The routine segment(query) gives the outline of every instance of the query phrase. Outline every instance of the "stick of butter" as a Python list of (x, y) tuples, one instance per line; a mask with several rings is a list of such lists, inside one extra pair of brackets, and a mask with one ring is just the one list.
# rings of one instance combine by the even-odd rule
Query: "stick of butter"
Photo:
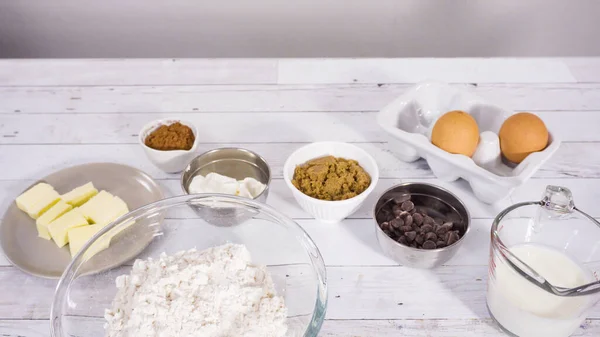
[(65, 213), (71, 210), (73, 207), (62, 200), (60, 200), (41, 216), (36, 220), (36, 225), (38, 232), (38, 236), (47, 240), (51, 239), (50, 233), (48, 231), (48, 225), (57, 218), (61, 216)]
[(119, 217), (129, 212), (127, 205), (121, 198), (111, 195), (107, 192), (101, 197), (102, 191), (85, 204), (80, 207), (81, 211), (88, 220), (95, 224), (99, 224), (104, 226), (110, 223)]
[(78, 187), (63, 195), (62, 195), (61, 199), (65, 201), (66, 203), (71, 205), (75, 207), (80, 206), (87, 202), (91, 198), (97, 194), (98, 194), (98, 190), (94, 186), (92, 182), (88, 182), (88, 183)]
[[(74, 257), (89, 240), (105, 226), (100, 225), (88, 225), (90, 226), (85, 226), (73, 228), (68, 231), (68, 237), (71, 256)], [(89, 247), (84, 256), (84, 260), (87, 260), (103, 250), (108, 249), (110, 242), (110, 238), (105, 235), (99, 239), (90, 247)]]
[(85, 217), (75, 209), (72, 209), (58, 218), (51, 222), (48, 226), (48, 230), (52, 238), (59, 248), (64, 246), (69, 243), (68, 236), (68, 230), (76, 227), (87, 226), (88, 223)]
[(60, 195), (56, 192), (52, 186), (46, 183), (38, 183), (15, 199), (16, 203), (19, 209), (27, 213), (31, 218), (36, 219), (42, 215), (47, 210), (60, 200)]
[(78, 208), (79, 212), (89, 221), (93, 223), (100, 223), (97, 221), (103, 219), (104, 214), (110, 208), (114, 201), (114, 196), (108, 192), (104, 190), (102, 190), (88, 201), (82, 205)]

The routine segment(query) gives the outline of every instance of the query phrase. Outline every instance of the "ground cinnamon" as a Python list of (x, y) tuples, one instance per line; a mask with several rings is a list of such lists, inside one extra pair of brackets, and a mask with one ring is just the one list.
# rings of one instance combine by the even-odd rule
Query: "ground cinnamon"
[(147, 136), (145, 140), (145, 145), (151, 148), (164, 151), (175, 150), (190, 150), (192, 147), (195, 140), (194, 134), (191, 128), (178, 122), (168, 125), (163, 125), (156, 129)]

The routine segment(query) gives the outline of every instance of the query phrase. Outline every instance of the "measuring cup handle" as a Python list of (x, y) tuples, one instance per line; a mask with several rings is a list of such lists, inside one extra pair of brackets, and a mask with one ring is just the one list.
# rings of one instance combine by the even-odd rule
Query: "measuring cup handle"
[(575, 208), (572, 193), (568, 188), (559, 186), (552, 185), (548, 185), (543, 195), (541, 203), (543, 208), (547, 210), (555, 212), (559, 215), (570, 213), (572, 213)]

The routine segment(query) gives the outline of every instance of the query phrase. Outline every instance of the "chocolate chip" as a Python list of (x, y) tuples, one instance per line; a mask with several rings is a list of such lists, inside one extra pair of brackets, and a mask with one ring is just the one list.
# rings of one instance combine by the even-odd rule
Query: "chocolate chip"
[(394, 219), (390, 221), (390, 225), (394, 228), (399, 228), (404, 225), (404, 221), (403, 220), (398, 218), (394, 218)]
[(400, 205), (394, 205), (392, 208), (393, 214), (397, 217), (401, 216), (399, 215), (404, 211), (402, 210)]
[(421, 224), (422, 226), (423, 222), (424, 219), (422, 215), (418, 213), (414, 213), (412, 216), (414, 223), (415, 223), (420, 226)]
[(437, 235), (441, 237), (443, 235), (444, 235), (451, 230), (453, 225), (451, 222), (446, 222), (448, 223), (444, 223), (441, 227), (440, 225), (436, 231), (435, 231)]
[(460, 239), (464, 231), (462, 219), (457, 212), (449, 212), (450, 208), (445, 204), (437, 203), (426, 198), (416, 197), (414, 201), (409, 194), (402, 194), (386, 203), (378, 212), (375, 217), (380, 227), (384, 233), (397, 242), (404, 245), (419, 249), (433, 249), (445, 247), (451, 245)]
[(404, 220), (410, 215), (410, 213), (405, 211), (402, 211), (399, 215), (398, 217)]
[(405, 211), (410, 211), (414, 209), (414, 203), (412, 201), (408, 200), (409, 201), (404, 201), (401, 205), (401, 209)]
[(409, 232), (413, 230), (412, 226), (409, 226), (405, 225), (400, 227), (400, 231), (405, 232), (403, 233), (408, 232)]
[(422, 234), (425, 234), (433, 231), (433, 226), (428, 224), (425, 224), (420, 227), (420, 229)]
[(405, 225), (410, 226), (412, 225), (413, 221), (414, 221), (412, 216), (409, 214), (408, 213), (404, 219), (404, 221)]
[(459, 235), (457, 231), (452, 231), (447, 234), (446, 243), (447, 246), (451, 245), (459, 240)]
[(420, 213), (424, 216), (427, 216), (428, 215), (428, 211), (423, 207), (419, 206), (421, 207), (415, 207), (415, 210)]
[(381, 229), (384, 230), (389, 230), (390, 226), (388, 222), (382, 222), (380, 225)]
[(433, 242), (437, 241), (438, 237), (434, 232), (430, 232), (425, 234), (425, 240), (426, 240), (435, 241)]
[(435, 242), (430, 240), (428, 240), (424, 242), (422, 246), (423, 249), (436, 249), (436, 247), (437, 247)]

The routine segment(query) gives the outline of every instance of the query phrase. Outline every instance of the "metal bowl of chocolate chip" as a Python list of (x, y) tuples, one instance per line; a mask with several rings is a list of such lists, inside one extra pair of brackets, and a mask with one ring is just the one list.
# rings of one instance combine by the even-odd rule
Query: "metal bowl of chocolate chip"
[(470, 215), (464, 204), (452, 193), (438, 186), (422, 183), (404, 183), (393, 187), (384, 192), (375, 205), (374, 212), (377, 238), (380, 246), (384, 253), (402, 265), (419, 268), (432, 268), (442, 265), (455, 255), (470, 229)]

